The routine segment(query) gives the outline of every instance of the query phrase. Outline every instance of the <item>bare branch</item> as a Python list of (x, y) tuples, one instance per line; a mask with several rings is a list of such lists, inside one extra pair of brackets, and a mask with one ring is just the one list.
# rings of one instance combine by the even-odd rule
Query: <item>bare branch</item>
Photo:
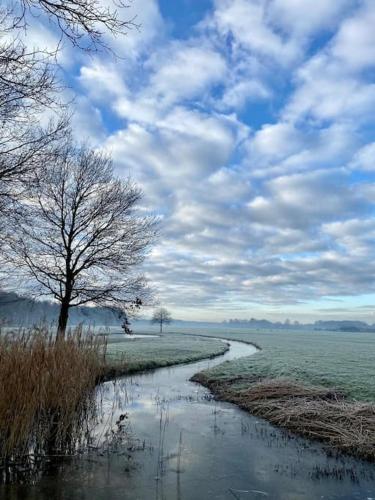
[(99, 0), (18, 0), (12, 2), (12, 10), (14, 14), (13, 26), (27, 28), (28, 19), (43, 14), (57, 29), (60, 33), (62, 38), (66, 38), (76, 47), (89, 52), (104, 50), (113, 52), (108, 41), (108, 36), (113, 38), (125, 34), (130, 30), (139, 28), (135, 21), (135, 17), (124, 20), (122, 16), (124, 10), (131, 5), (123, 0), (114, 0), (111, 5), (106, 5)]
[(69, 307), (85, 304), (96, 304), (126, 308), (145, 300), (149, 292), (144, 277), (135, 270), (143, 261), (155, 234), (155, 218), (137, 214), (136, 206), (142, 193), (130, 180), (124, 181), (114, 178), (112, 163), (109, 157), (85, 147), (76, 148), (69, 139), (58, 155), (50, 158), (45, 168), (39, 172), (35, 185), (31, 187), (27, 202), (23, 207), (22, 216), (17, 218), (17, 230), (9, 242), (14, 263), (24, 272), (26, 277), (56, 298), (66, 310), (64, 320), (66, 324)]

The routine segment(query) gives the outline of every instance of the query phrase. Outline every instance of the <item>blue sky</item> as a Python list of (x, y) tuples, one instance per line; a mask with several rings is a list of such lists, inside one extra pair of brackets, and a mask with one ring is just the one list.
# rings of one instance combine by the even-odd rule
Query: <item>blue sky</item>
[(375, 2), (371, 0), (211, 0), (134, 0), (124, 14), (128, 18), (136, 15), (141, 28), (112, 43), (123, 58), (115, 61), (107, 54), (83, 55), (66, 46), (60, 58), (65, 75), (76, 95), (74, 125), (77, 136), (111, 152), (119, 175), (133, 177), (144, 189), (143, 209), (162, 215), (161, 235), (144, 268), (162, 304), (170, 308), (175, 316), (187, 319), (220, 320), (230, 318), (265, 317), (275, 319), (357, 318), (375, 322), (372, 306), (375, 298), (375, 229), (374, 208), (375, 138), (374, 134), (375, 84)]

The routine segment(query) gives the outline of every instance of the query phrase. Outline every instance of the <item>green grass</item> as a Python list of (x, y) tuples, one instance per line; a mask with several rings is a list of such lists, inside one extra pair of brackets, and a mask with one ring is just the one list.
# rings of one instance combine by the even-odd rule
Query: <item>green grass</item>
[(122, 373), (124, 374), (161, 367), (190, 362), (223, 354), (228, 348), (226, 344), (221, 341), (207, 338), (195, 337), (170, 334), (167, 334), (157, 338), (126, 340), (115, 341), (112, 339), (108, 345), (106, 359), (109, 366), (115, 370), (116, 374)]
[(375, 401), (375, 333), (318, 332), (272, 331), (247, 331), (238, 329), (226, 330), (221, 328), (215, 331), (210, 329), (200, 330), (201, 334), (236, 340), (241, 340), (257, 344), (262, 350), (252, 356), (225, 363), (211, 369), (209, 373), (211, 378), (226, 379), (232, 379), (239, 376), (243, 377), (243, 386), (247, 385), (246, 379), (251, 380), (255, 377), (266, 378), (286, 377), (306, 384), (337, 388), (344, 392), (349, 398), (367, 401)]

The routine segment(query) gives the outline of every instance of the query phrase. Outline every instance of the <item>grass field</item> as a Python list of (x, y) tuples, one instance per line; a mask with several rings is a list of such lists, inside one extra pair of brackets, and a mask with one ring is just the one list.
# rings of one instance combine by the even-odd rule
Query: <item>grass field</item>
[(202, 329), (194, 333), (255, 343), (262, 349), (253, 356), (225, 363), (211, 369), (210, 376), (222, 380), (235, 378), (240, 376), (239, 384), (246, 385), (246, 379), (251, 380), (255, 377), (264, 378), (286, 377), (305, 384), (318, 385), (331, 388), (336, 388), (352, 399), (367, 401), (375, 401), (375, 333), (320, 332), (272, 331), (247, 331), (238, 329), (226, 330), (221, 328), (218, 330)]
[(228, 348), (226, 344), (221, 341), (207, 338), (168, 334), (157, 338), (142, 338), (131, 340), (115, 339), (111, 339), (107, 348), (107, 363), (114, 370), (117, 375), (121, 373), (125, 374), (134, 372), (177, 364), (190, 362), (223, 354)]

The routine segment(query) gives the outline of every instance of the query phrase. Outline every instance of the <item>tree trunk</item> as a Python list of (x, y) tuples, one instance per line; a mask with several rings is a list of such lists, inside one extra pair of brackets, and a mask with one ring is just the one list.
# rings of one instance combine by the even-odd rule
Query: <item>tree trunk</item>
[(65, 338), (65, 334), (69, 315), (69, 308), (70, 306), (68, 301), (63, 301), (61, 304), (58, 322), (57, 335), (56, 339), (57, 341), (66, 339)]
[(160, 333), (162, 333), (162, 320), (160, 323)]

